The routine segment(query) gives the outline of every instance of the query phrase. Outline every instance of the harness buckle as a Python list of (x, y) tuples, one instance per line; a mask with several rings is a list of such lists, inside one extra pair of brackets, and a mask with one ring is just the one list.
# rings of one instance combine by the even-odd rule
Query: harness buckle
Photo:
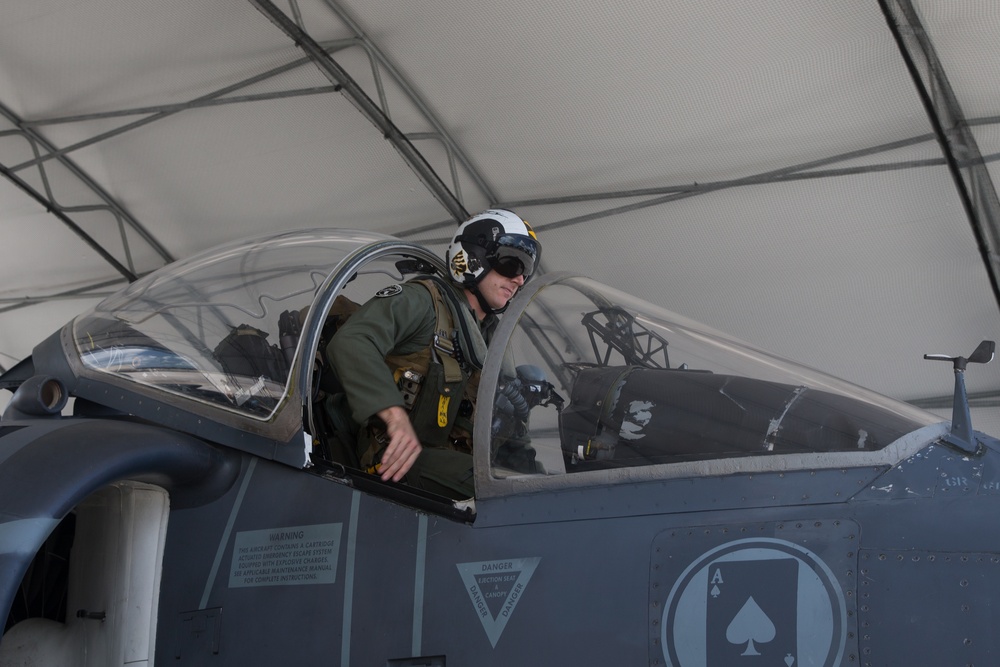
[(433, 340), (433, 347), (437, 350), (453, 358), (456, 358), (457, 346), (453, 338), (447, 336), (446, 332), (442, 331), (435, 333)]

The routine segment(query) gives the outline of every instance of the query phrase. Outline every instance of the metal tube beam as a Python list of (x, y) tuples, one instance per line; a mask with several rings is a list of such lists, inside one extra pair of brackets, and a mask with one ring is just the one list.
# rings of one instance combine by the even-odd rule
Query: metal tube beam
[(926, 111), (951, 174), (974, 235), (989, 278), (996, 302), (1000, 307), (1000, 201), (976, 141), (933, 45), (923, 26), (918, 13), (910, 0), (879, 0), (879, 4)]
[(125, 109), (63, 117), (58, 117), (47, 119), (25, 120), (24, 125), (28, 127), (37, 127), (139, 115), (173, 113), (192, 109), (260, 101), (264, 101), (338, 92), (335, 86), (321, 86), (291, 90), (230, 97), (148, 107)]
[(340, 91), (383, 135), (396, 149), (426, 187), (457, 222), (465, 220), (469, 216), (463, 205), (448, 188), (423, 156), (358, 84), (313, 38), (300, 28), (269, 0), (249, 0), (256, 7), (293, 41), (316, 65), (331, 82), (340, 87)]
[(390, 74), (400, 88), (430, 124), (448, 148), (450, 154), (453, 154), (488, 201), (492, 203), (498, 202), (499, 198), (483, 176), (422, 98), (394, 64), (367, 36), (349, 13), (335, 0), (325, 0), (326, 4), (351, 31), (369, 53), (374, 55), (383, 68)]
[(11, 171), (18, 171), (54, 158), (60, 158), (72, 152), (141, 127), (202, 103), (220, 98), (230, 93), (289, 71), (309, 62), (310, 58), (302, 58), (272, 69), (200, 97), (194, 99), (185, 104), (173, 105), (166, 107), (151, 115), (119, 127), (114, 130), (99, 134), (61, 149), (54, 149), (48, 154), (11, 167)]
[[(767, 173), (731, 180), (676, 186), (665, 186), (650, 191), (668, 193), (663, 196), (549, 223), (534, 225), (536, 231), (559, 229), (692, 197), (737, 187), (778, 183), (880, 172), (945, 165), (943, 157), (930, 159), (870, 165), (837, 169), (830, 169), (801, 172)], [(556, 204), (584, 200), (571, 197), (529, 200), (518, 202), (503, 202), (498, 205), (507, 207)], [(416, 229), (395, 234), (399, 236), (408, 236), (445, 227), (446, 223), (433, 223)], [(617, 193), (604, 193), (602, 199), (619, 198), (639, 196), (635, 191), (625, 191)], [(427, 244), (446, 242), (447, 238), (424, 239)], [(986, 162), (1000, 160), (1000, 155), (992, 155), (984, 158)]]
[(55, 216), (97, 253), (120, 274), (131, 282), (136, 280), (136, 275), (123, 265), (104, 248), (52, 202), (5, 166), (0, 165), (0, 174), (6, 178), (44, 207), (46, 211)]
[[(51, 155), (83, 185), (100, 199), (110, 209), (145, 241), (167, 263), (174, 261), (173, 257), (154, 236), (114, 199), (88, 174), (69, 158), (63, 154), (56, 155), (57, 151), (54, 145), (26, 124), (12, 111), (4, 105), (0, 103), (0, 114), (17, 128), (16, 132), (24, 137), (31, 143), (33, 147), (40, 146)], [(22, 180), (18, 178), (16, 182)]]
[[(924, 134), (913, 137), (841, 154), (742, 178), (713, 182), (663, 186), (651, 188), (613, 191), (520, 200), (500, 201), (496, 205), (511, 208), (645, 197), (658, 197), (651, 200), (605, 210), (535, 227), (539, 230), (566, 227), (609, 217), (634, 210), (662, 204), (688, 197), (736, 187), (871, 173), (946, 165), (945, 158), (892, 162), (837, 169), (817, 169), (819, 167), (887, 152), (937, 139), (934, 134)], [(394, 232), (401, 238), (410, 237), (450, 226), (450, 221), (441, 221)], [(1000, 117), (995, 116), (971, 120), (970, 125), (988, 125), (1000, 123)], [(981, 157), (987, 163), (1000, 160), (1000, 155), (993, 154)], [(441, 242), (447, 239), (428, 239), (427, 243)]]

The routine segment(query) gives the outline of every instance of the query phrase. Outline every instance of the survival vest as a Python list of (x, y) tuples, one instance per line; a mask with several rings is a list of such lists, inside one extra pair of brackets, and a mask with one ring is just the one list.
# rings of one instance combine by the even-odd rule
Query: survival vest
[[(423, 285), (431, 295), (435, 313), (434, 333), (429, 346), (412, 354), (387, 356), (385, 361), (393, 373), (417, 435), (423, 445), (471, 451), (471, 436), (475, 399), (486, 348), (478, 323), (467, 307), (444, 280), (434, 275), (409, 281)], [(383, 425), (376, 417), (357, 437), (360, 464), (365, 467), (372, 465), (388, 443)]]
[[(454, 426), (461, 420), (466, 430), (471, 431), (471, 418), (482, 362), (480, 355), (485, 352), (485, 343), (475, 347), (470, 339), (481, 338), (477, 323), (470, 322), (471, 316), (464, 316), (461, 304), (452, 303), (448, 298), (452, 289), (435, 277), (413, 280), (428, 289), (434, 304), (436, 323), (431, 345), (423, 350), (406, 355), (390, 355), (385, 360), (404, 394), (407, 403), (411, 421), (422, 444), (434, 447), (452, 447), (451, 437)], [(462, 410), (463, 401), (470, 401)], [(474, 325), (477, 331), (468, 331)], [(474, 377), (473, 387), (468, 386)]]

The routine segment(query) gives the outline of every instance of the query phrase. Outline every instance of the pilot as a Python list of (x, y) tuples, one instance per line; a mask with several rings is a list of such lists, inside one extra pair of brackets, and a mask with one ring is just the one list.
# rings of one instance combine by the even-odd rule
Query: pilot
[(448, 280), (429, 275), (381, 290), (344, 323), (325, 349), (327, 357), (340, 378), (357, 435), (356, 450), (361, 467), (377, 470), (383, 481), (403, 482), (456, 500), (474, 496), (471, 437), (476, 394), (487, 345), (504, 309), (537, 268), (541, 249), (533, 229), (510, 210), (491, 209), (470, 217), (458, 228), (446, 252)]

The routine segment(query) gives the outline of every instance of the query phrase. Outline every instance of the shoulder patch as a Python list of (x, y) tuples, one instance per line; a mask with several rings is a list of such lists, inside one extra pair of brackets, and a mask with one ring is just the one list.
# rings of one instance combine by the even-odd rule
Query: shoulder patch
[(394, 284), (381, 289), (375, 293), (375, 296), (382, 298), (394, 296), (400, 294), (402, 291), (402, 287), (398, 284)]

